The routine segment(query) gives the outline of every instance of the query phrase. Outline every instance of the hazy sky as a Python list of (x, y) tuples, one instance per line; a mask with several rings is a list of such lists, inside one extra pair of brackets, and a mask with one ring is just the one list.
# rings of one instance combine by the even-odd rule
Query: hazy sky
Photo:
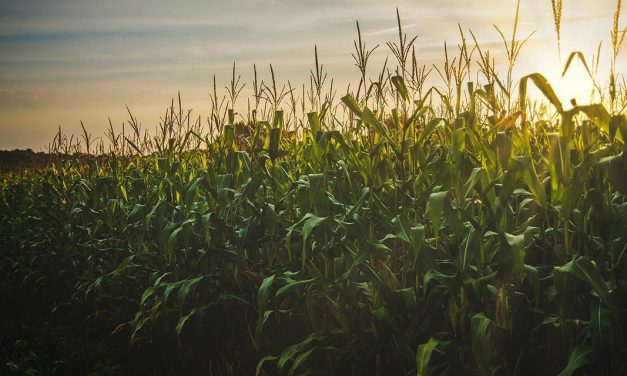
[[(419, 59), (428, 65), (439, 62), (443, 55), (443, 41), (454, 47), (458, 41), (457, 23), (474, 32), (483, 46), (498, 56), (504, 52), (492, 24), (496, 23), (509, 35), (515, 10), (515, 0), (467, 0), (359, 1), (337, 0), (310, 1), (300, 0), (189, 0), (185, 1), (119, 0), (99, 1), (75, 0), (0, 0), (0, 149), (31, 147), (38, 151), (51, 139), (59, 125), (67, 132), (78, 132), (81, 119), (94, 134), (101, 135), (110, 116), (116, 128), (127, 119), (125, 105), (129, 106), (145, 127), (153, 128), (172, 97), (180, 90), (184, 104), (206, 116), (209, 110), (209, 91), (213, 74), (217, 75), (219, 89), (227, 85), (233, 60), (247, 82), (252, 75), (252, 64), (256, 63), (262, 79), (269, 76), (268, 64), (272, 63), (279, 81), (290, 79), (293, 83), (306, 82), (313, 63), (314, 44), (318, 46), (320, 60), (339, 84), (357, 81), (358, 74), (350, 55), (356, 35), (355, 20), (359, 20), (367, 45), (382, 44), (372, 58), (373, 67), (379, 67), (389, 52), (384, 42), (396, 37), (395, 6), (399, 7), (406, 33), (419, 36), (416, 43)], [(609, 47), (609, 33), (616, 0), (564, 0), (563, 55), (577, 48), (590, 56), (601, 40)], [(556, 74), (557, 64), (550, 0), (522, 0), (520, 34), (536, 31), (527, 48), (521, 53), (520, 72), (538, 71)], [(624, 72), (627, 60), (624, 52), (618, 68)], [(609, 50), (605, 49), (602, 55), (608, 59)]]

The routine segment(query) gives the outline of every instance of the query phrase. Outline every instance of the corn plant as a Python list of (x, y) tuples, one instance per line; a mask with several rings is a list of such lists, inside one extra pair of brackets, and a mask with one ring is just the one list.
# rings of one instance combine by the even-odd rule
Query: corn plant
[[(515, 80), (512, 68), (524, 42), (516, 39), (518, 10), (511, 42), (503, 38), (509, 59), (505, 77), (499, 76), (489, 55), (472, 33), (475, 47), (468, 46), (461, 26), (459, 55), (436, 68), (447, 89), (423, 87), (429, 71), (415, 59), (414, 39), (406, 39), (397, 10), (399, 41), (387, 44), (396, 58), (396, 71), (384, 67), (375, 77), (367, 77), (370, 54), (359, 29), (353, 56), (361, 78), (356, 91), (347, 90), (338, 102), (315, 49), (309, 92), (278, 83), (271, 65), (269, 83), (258, 82), (256, 67), (247, 118), (236, 122), (236, 102), (244, 86), (234, 68), (227, 95), (219, 95), (214, 77), (211, 114), (206, 123), (173, 101), (152, 135), (132, 116), (120, 133), (109, 127), (110, 152), (94, 156), (93, 139), (84, 126), (82, 140), (59, 132), (49, 147), (57, 158), (42, 167), (0, 174), (1, 287), (9, 306), (1, 314), (28, 325), (37, 317), (48, 317), (52, 326), (73, 323), (82, 330), (67, 334), (91, 343), (106, 341), (128, 373), (187, 374), (334, 374), (619, 375), (627, 373), (625, 331), (627, 308), (627, 146), (627, 119), (615, 99), (625, 95), (625, 85), (596, 86), (599, 94), (610, 92), (608, 101), (565, 108), (544, 76), (536, 72)], [(532, 84), (544, 95), (546, 105), (534, 106), (527, 93)], [(70, 364), (54, 363), (48, 372), (80, 372)], [(463, 83), (481, 75), (483, 81)], [(619, 76), (615, 63), (610, 75)]]

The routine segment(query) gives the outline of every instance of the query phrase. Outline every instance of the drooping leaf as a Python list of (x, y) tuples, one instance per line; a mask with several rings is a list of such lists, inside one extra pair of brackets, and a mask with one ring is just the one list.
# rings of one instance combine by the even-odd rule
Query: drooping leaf
[(394, 76), (390, 79), (399, 95), (404, 101), (408, 101), (409, 100), (409, 96), (407, 88), (405, 85), (403, 78), (400, 76)]
[(542, 75), (538, 73), (535, 73), (522, 77), (519, 82), (519, 93), (520, 109), (523, 121), (523, 123), (526, 119), (526, 113), (527, 101), (526, 101), (528, 81), (531, 80), (557, 110), (559, 113), (563, 112), (563, 108), (561, 102), (546, 78)]

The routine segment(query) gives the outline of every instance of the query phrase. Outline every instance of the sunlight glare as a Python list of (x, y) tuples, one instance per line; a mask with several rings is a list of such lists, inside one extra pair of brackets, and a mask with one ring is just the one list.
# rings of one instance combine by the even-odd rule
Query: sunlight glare
[(575, 100), (577, 104), (581, 105), (585, 104), (589, 104), (594, 100), (593, 92), (594, 86), (590, 77), (586, 71), (584, 66), (580, 63), (573, 62), (573, 64), (562, 78), (561, 72), (554, 82), (554, 88), (565, 108), (570, 108), (572, 100)]

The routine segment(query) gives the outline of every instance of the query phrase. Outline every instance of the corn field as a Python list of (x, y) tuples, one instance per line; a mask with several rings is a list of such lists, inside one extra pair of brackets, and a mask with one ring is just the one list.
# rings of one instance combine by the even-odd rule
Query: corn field
[[(541, 72), (514, 78), (516, 58), (526, 39), (517, 35), (517, 14), (511, 39), (498, 29), (509, 57), (502, 75), (474, 35), (460, 28), (460, 42), (454, 55), (448, 49), (442, 66), (422, 66), (416, 56), (416, 38), (404, 33), (398, 12), (398, 39), (380, 47), (369, 48), (359, 29), (353, 56), (361, 78), (358, 84), (338, 93), (316, 54), (308, 88), (279, 83), (271, 66), (272, 82), (258, 82), (256, 73), (246, 111), (238, 112), (237, 99), (243, 87), (235, 69), (225, 96), (212, 87), (213, 112), (205, 121), (174, 100), (155, 130), (144, 130), (132, 112), (123, 132), (112, 129), (96, 141), (83, 126), (84, 134), (69, 137), (60, 131), (49, 146), (53, 162), (0, 174), (0, 290), (3, 295), (0, 352), (6, 359), (3, 372), (19, 374), (133, 374), (290, 375), (313, 374), (362, 375), (623, 375), (627, 373), (627, 151), (627, 87), (616, 60), (626, 31), (619, 28), (620, 3), (612, 32), (615, 51), (609, 79), (597, 76), (594, 61), (577, 51), (566, 56), (565, 72), (573, 61), (582, 61), (594, 85), (591, 104), (563, 103)], [(373, 49), (386, 47), (392, 52), (382, 71), (371, 74), (367, 67)], [(429, 87), (428, 76), (441, 82)]]

